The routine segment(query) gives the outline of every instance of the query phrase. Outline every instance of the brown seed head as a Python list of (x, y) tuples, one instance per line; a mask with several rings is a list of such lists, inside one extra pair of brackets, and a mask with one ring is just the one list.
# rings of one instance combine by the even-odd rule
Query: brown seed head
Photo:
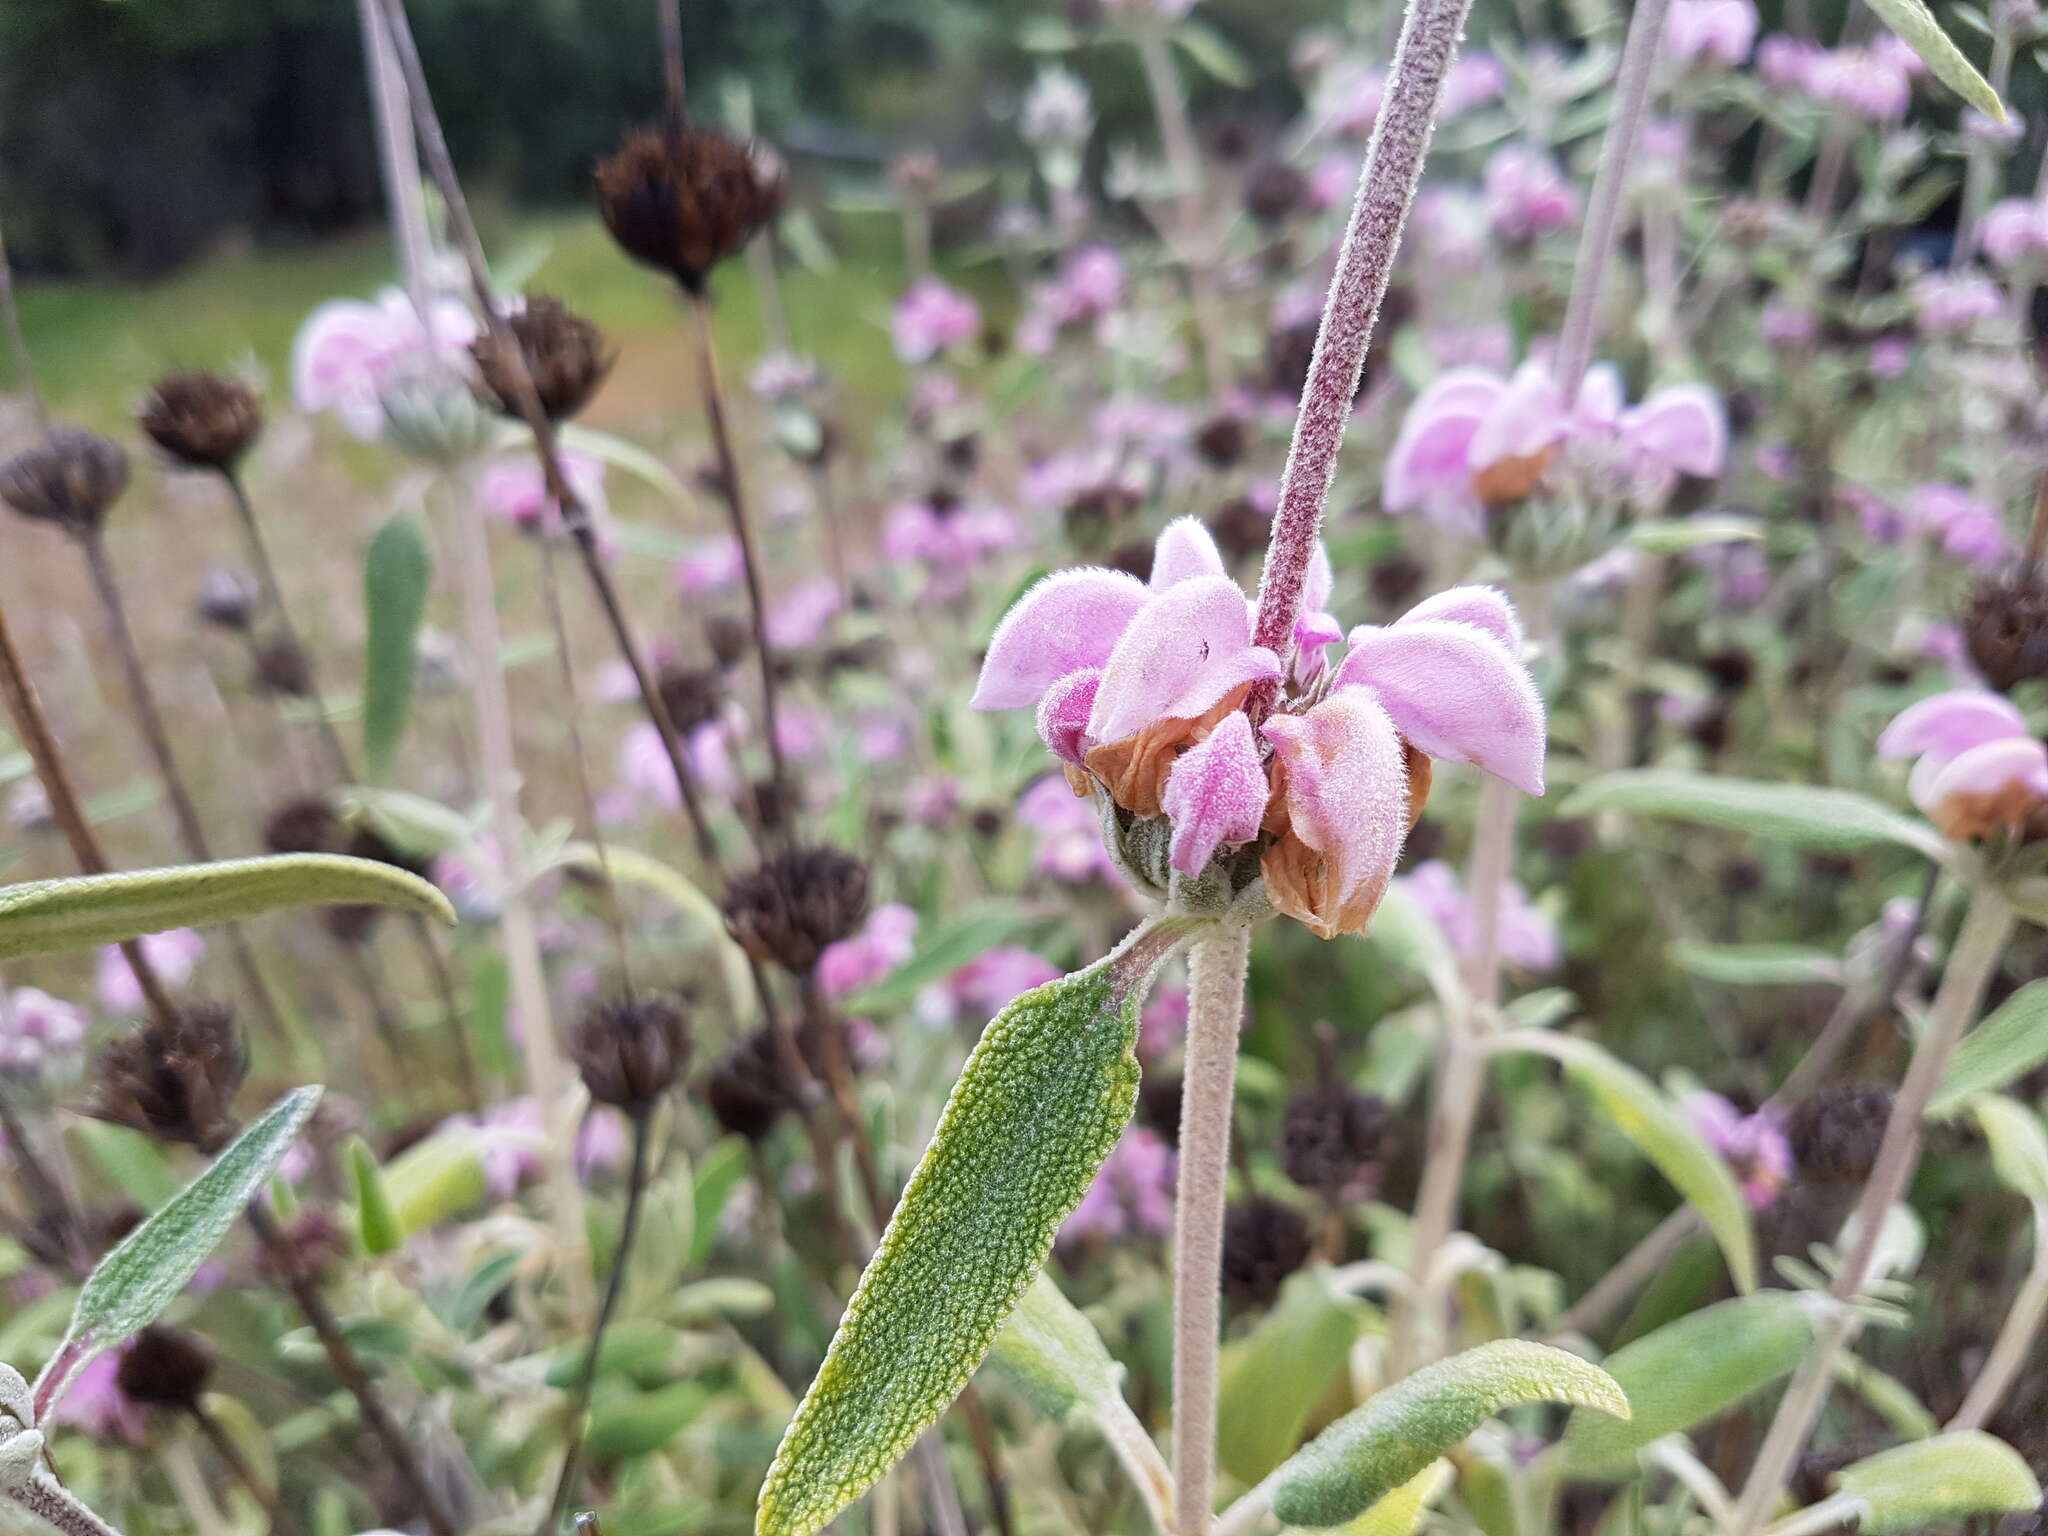
[(587, 1011), (570, 1037), (569, 1050), (594, 1101), (640, 1115), (672, 1087), (688, 1058), (691, 1042), (687, 1021), (677, 1000), (653, 997), (600, 1004)]
[(774, 214), (781, 202), (782, 182), (754, 149), (713, 130), (691, 126), (674, 145), (660, 130), (640, 129), (629, 136), (617, 153), (598, 162), (596, 173), (600, 209), (609, 232), (629, 257), (670, 274), (688, 291), (699, 294), (714, 266), (739, 251)]
[(2048, 583), (2037, 572), (2018, 567), (1984, 576), (1972, 589), (1963, 623), (1964, 636), (1971, 659), (1991, 686), (2004, 692), (2029, 679), (2048, 676)]
[(1293, 1182), (1334, 1202), (1357, 1192), (1374, 1165), (1385, 1155), (1390, 1125), (1385, 1102), (1341, 1082), (1325, 1082), (1297, 1091), (1288, 1101), (1283, 1121), (1281, 1154), (1284, 1171)]
[(868, 904), (868, 875), (860, 860), (831, 847), (795, 848), (732, 880), (725, 897), (725, 915), (734, 937), (756, 958), (776, 962), (796, 974), (807, 975), (825, 946), (851, 935), (865, 918)]
[(97, 531), (128, 482), (128, 459), (115, 442), (82, 428), (56, 427), (49, 432), (43, 442), (0, 465), (0, 499), (25, 517), (54, 524), (78, 538)]
[[(617, 359), (598, 326), (549, 295), (529, 295), (522, 310), (508, 317), (507, 325), (516, 341), (543, 414), (555, 423), (573, 418), (590, 402)], [(478, 337), (471, 348), (485, 400), (508, 417), (519, 418), (521, 393), (517, 372), (490, 333)]]
[(1292, 1207), (1266, 1197), (1256, 1197), (1230, 1206), (1226, 1212), (1222, 1260), (1222, 1286), (1226, 1298), (1234, 1308), (1244, 1309), (1269, 1306), (1277, 1297), (1284, 1281), (1307, 1262), (1313, 1245), (1306, 1219)]
[(253, 391), (240, 381), (224, 375), (198, 371), (175, 371), (160, 378), (138, 411), (137, 419), (144, 432), (173, 459), (188, 467), (230, 472), (264, 426), (261, 408)]
[(154, 1407), (188, 1409), (196, 1406), (212, 1371), (213, 1351), (195, 1334), (169, 1327), (150, 1326), (136, 1335), (120, 1356), (115, 1380), (121, 1392), (133, 1401)]
[(88, 1111), (93, 1117), (128, 1126), (165, 1142), (191, 1144), (206, 1152), (216, 1150), (232, 1137), (231, 1103), (247, 1071), (243, 1045), (230, 1010), (222, 1005), (183, 1005), (169, 1020), (153, 1018), (103, 1049), (96, 1066), (94, 1095)]
[(657, 689), (676, 732), (686, 735), (717, 717), (727, 691), (717, 669), (665, 665), (657, 675)]

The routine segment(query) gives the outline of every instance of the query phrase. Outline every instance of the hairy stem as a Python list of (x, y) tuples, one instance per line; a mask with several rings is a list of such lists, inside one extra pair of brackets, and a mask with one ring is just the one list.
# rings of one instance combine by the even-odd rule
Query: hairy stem
[[(1472, 0), (1409, 0), (1393, 61), (1386, 98), (1380, 109), (1328, 294), (1283, 475), (1259, 596), (1252, 643), (1288, 655), (1301, 609), (1304, 584), (1315, 554), (1325, 505), (1363, 365), (1433, 133), (1444, 80), (1459, 45)], [(1278, 686), (1264, 683), (1254, 694), (1249, 707), (1255, 723), (1271, 711)]]
[(1904, 1196), (1918, 1159), (1922, 1119), (1956, 1046), (1978, 1013), (2016, 919), (2011, 909), (1995, 890), (1979, 889), (1972, 898), (1927, 1021), (1891, 1110), (1875, 1162), (1850, 1221), (1851, 1244), (1835, 1276), (1830, 1294), (1844, 1306), (1818, 1332), (1815, 1345), (1779, 1406), (1738, 1501), (1730, 1536), (1750, 1536), (1770, 1518), (1832, 1385), (1835, 1359), (1856, 1331), (1856, 1317), (1850, 1306), (1868, 1287), (1887, 1212)]
[(1228, 923), (1198, 940), (1189, 959), (1190, 992), (1180, 1133), (1174, 1240), (1173, 1474), (1175, 1483), (1174, 1526), (1175, 1536), (1207, 1536), (1212, 1522), (1222, 1244), (1236, 1067), (1248, 969), (1250, 928)]
[(2031, 1357), (2048, 1311), (2048, 1210), (2035, 1206), (2034, 1252), (2030, 1268), (2017, 1293), (1988, 1355), (1959, 1410), (1945, 1427), (1951, 1432), (1981, 1429), (1996, 1413)]

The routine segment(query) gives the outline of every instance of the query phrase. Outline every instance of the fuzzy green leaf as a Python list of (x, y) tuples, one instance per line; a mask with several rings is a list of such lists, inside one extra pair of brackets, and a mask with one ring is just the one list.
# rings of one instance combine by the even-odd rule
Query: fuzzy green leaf
[(1628, 539), (1635, 547), (1657, 555), (1681, 554), (1701, 547), (1761, 539), (1765, 528), (1759, 520), (1739, 514), (1710, 514), (1674, 519), (1651, 519), (1638, 522), (1629, 529)]
[(1336, 1536), (1411, 1536), (1420, 1524), (1427, 1509), (1442, 1493), (1451, 1481), (1452, 1467), (1447, 1460), (1437, 1459), (1415, 1476), (1381, 1498), (1362, 1514), (1337, 1529)]
[(1836, 1475), (1834, 1487), (1861, 1504), (1860, 1536), (1893, 1536), (1978, 1515), (2031, 1512), (2042, 1500), (2042, 1490), (2021, 1456), (2003, 1441), (1980, 1431), (1964, 1431), (1904, 1444), (1853, 1464)]
[(1315, 1269), (1289, 1277), (1276, 1304), (1249, 1334), (1225, 1347), (1220, 1365), (1218, 1460), (1233, 1477), (1248, 1485), (1259, 1483), (1299, 1447), (1313, 1415), (1344, 1375), (1349, 1351), (1363, 1328), (1369, 1310), (1353, 1297), (1336, 1292), (1327, 1281), (1327, 1271)]
[(1628, 1418), (1631, 1404), (1609, 1374), (1573, 1354), (1525, 1340), (1499, 1340), (1427, 1366), (1382, 1391), (1324, 1431), (1275, 1474), (1272, 1510), (1283, 1523), (1315, 1527), (1343, 1525), (1370, 1510), (1375, 1503), (1416, 1477), (1495, 1414), (1519, 1403), (1560, 1402)]
[(1802, 985), (1839, 979), (1841, 965), (1834, 955), (1808, 946), (1778, 943), (1736, 944), (1725, 945), (1681, 940), (1671, 946), (1672, 959), (1682, 970), (1706, 980), (1737, 986)]
[(1055, 1423), (1064, 1423), (1077, 1412), (1086, 1413), (1120, 1396), (1121, 1367), (1113, 1360), (1093, 1325), (1062, 1293), (1048, 1275), (1039, 1273), (994, 1344), (989, 1360), (1035, 1409)]
[(594, 1408), (585, 1440), (593, 1457), (603, 1461), (627, 1460), (659, 1450), (702, 1414), (711, 1401), (711, 1391), (697, 1382), (685, 1381), (647, 1392), (607, 1401)]
[(1871, 9), (1888, 28), (1917, 54), (1930, 70), (1968, 104), (1999, 123), (2006, 122), (2006, 111), (1995, 90), (1947, 35), (1924, 0), (1871, 0)]
[(222, 1151), (207, 1170), (136, 1228), (97, 1265), (81, 1287), (64, 1342), (50, 1365), (58, 1379), (37, 1385), (38, 1401), (54, 1400), (71, 1377), (98, 1353), (118, 1345), (154, 1320), (179, 1293), (267, 1180), (302, 1131), (320, 1097), (321, 1088), (309, 1085), (288, 1093)]
[(410, 711), (417, 657), (417, 639), (431, 581), (432, 562), (427, 543), (416, 521), (402, 512), (385, 523), (372, 540), (364, 556), (363, 585), (367, 628), (363, 693), (363, 743), (369, 778), (382, 779), (404, 734)]
[(406, 1235), (393, 1207), (374, 1153), (359, 1136), (350, 1140), (346, 1148), (346, 1157), (356, 1195), (356, 1222), (359, 1240), (364, 1253), (375, 1256), (395, 1252), (403, 1245)]
[(1105, 961), (1022, 994), (991, 1022), (969, 1060), (768, 1472), (757, 1507), (758, 1536), (812, 1536), (870, 1487), (945, 1410), (971, 1377), (1046, 1259), (1058, 1227), (1086, 1192), (1131, 1115), (1139, 1082), (1135, 1048), (1144, 983), (1173, 944), (1167, 929), (1142, 930)]
[(2035, 981), (2019, 989), (1968, 1033), (1953, 1053), (1941, 1084), (1929, 1106), (1929, 1114), (1941, 1118), (1961, 1109), (1974, 1094), (2002, 1089), (2048, 1060), (2048, 981)]
[(1970, 1108), (1989, 1144), (1994, 1169), (2003, 1183), (2044, 1211), (2048, 1211), (2048, 1129), (2035, 1111), (2005, 1096), (1985, 1094), (1972, 1099)]
[(381, 1170), (381, 1182), (399, 1232), (407, 1238), (473, 1208), (487, 1196), (489, 1185), (478, 1131), (454, 1126), (432, 1134), (405, 1150)]
[(1590, 1041), (1564, 1036), (1527, 1034), (1511, 1038), (1519, 1046), (1554, 1056), (1564, 1065), (1567, 1075), (1590, 1095), (1607, 1120), (1629, 1139), (1698, 1211), (1723, 1253), (1737, 1289), (1747, 1292), (1758, 1283), (1754, 1239), (1749, 1209), (1731, 1169), (1651, 1081)]
[(1634, 1470), (1637, 1451), (1660, 1438), (1692, 1429), (1793, 1369), (1812, 1344), (1811, 1313), (1797, 1292), (1772, 1290), (1732, 1299), (1678, 1319), (1623, 1347), (1605, 1360), (1605, 1368), (1627, 1395), (1634, 1414), (1627, 1422), (1582, 1413), (1574, 1415), (1564, 1441), (1569, 1466), (1582, 1476), (1619, 1477)]
[(1577, 816), (1608, 809), (1647, 818), (1675, 820), (1720, 827), (1803, 848), (1848, 851), (1884, 842), (1899, 843), (1939, 861), (1949, 858), (1948, 846), (1929, 825), (1896, 812), (1870, 797), (1840, 789), (1743, 780), (1664, 769), (1641, 769), (1610, 773), (1585, 784), (1565, 805), (1560, 814)]
[(333, 855), (305, 854), (252, 858), (141, 871), (31, 882), (0, 888), (0, 961), (44, 953), (91, 948), (173, 928), (232, 922), (276, 909), (314, 904), (380, 905), (425, 913), (452, 924), (455, 916), (445, 897), (430, 883), (385, 863)]

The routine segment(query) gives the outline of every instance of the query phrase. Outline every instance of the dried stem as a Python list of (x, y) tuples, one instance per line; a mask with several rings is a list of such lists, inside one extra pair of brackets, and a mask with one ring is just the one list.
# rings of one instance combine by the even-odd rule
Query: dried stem
[(357, 0), (369, 91), (377, 133), (380, 171), (384, 184), (390, 221), (405, 289), (423, 325), (427, 323), (431, 296), (428, 276), (431, 242), (421, 185), (417, 148), (408, 111), (407, 91), (397, 63), (388, 26), (376, 0)]
[[(1457, 51), (1472, 0), (1409, 0), (1394, 58), (1385, 101), (1380, 109), (1326, 303), (1283, 476), (1268, 555), (1261, 580), (1253, 643), (1288, 655), (1301, 609), (1304, 583), (1315, 554), (1324, 509), (1366, 355), (1434, 129), (1445, 77)], [(1250, 707), (1255, 724), (1271, 711), (1278, 686), (1265, 683), (1253, 696)]]
[[(70, 846), (76, 863), (84, 874), (105, 874), (112, 869), (84, 810), (6, 620), (4, 609), (0, 609), (0, 693), (24, 750), (28, 752), (55, 819)], [(119, 946), (139, 985), (150, 1012), (161, 1022), (171, 1022), (178, 1013), (147, 955), (138, 943), (126, 940)]]
[(274, 1492), (263, 1487), (256, 1478), (246, 1459), (215, 1415), (200, 1402), (195, 1401), (188, 1405), (190, 1414), (198, 1428), (235, 1477), (265, 1513), (273, 1531), (287, 1529), (290, 1525)]
[(320, 1293), (317, 1283), (302, 1273), (269, 1212), (259, 1203), (247, 1207), (247, 1219), (267, 1252), (273, 1256), (282, 1283), (321, 1344), (336, 1377), (356, 1401), (364, 1423), (425, 1520), (433, 1536), (459, 1536), (459, 1529), (428, 1482), (411, 1443), (392, 1419), (376, 1387)]
[(1184, 1068), (1174, 1240), (1173, 1474), (1175, 1487), (1173, 1530), (1180, 1536), (1208, 1536), (1213, 1518), (1221, 1261), (1234, 1088), (1250, 946), (1250, 927), (1231, 923), (1198, 940), (1189, 959), (1190, 997)]
[(638, 1233), (647, 1179), (653, 1116), (651, 1105), (631, 1113), (632, 1141), (625, 1211), (604, 1294), (588, 1335), (587, 1354), (578, 1373), (567, 1421), (567, 1445), (556, 1485), (539, 1529), (539, 1536), (547, 1536), (556, 1529), (561, 1513), (573, 1498), (579, 1470), (589, 1404), (600, 1364), (603, 1341), (622, 1294), (625, 1277)]
[(50, 424), (48, 409), (36, 379), (20, 321), (11, 265), (4, 240), (4, 233), (0, 233), (0, 323), (4, 323), (13, 368), (30, 403), (32, 418), (39, 434), (47, 434)]

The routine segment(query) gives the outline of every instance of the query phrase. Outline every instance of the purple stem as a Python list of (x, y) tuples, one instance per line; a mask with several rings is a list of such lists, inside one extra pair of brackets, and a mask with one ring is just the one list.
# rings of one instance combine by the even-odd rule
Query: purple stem
[[(1326, 303), (1285, 468), (1259, 595), (1253, 642), (1287, 655), (1301, 610), (1305, 579), (1316, 549), (1323, 512), (1365, 358), (1433, 133), (1444, 82), (1460, 42), (1472, 0), (1409, 0), (1396, 50), (1388, 90), (1377, 120)], [(1271, 710), (1278, 684), (1267, 683), (1254, 694), (1250, 708), (1255, 722)]]

